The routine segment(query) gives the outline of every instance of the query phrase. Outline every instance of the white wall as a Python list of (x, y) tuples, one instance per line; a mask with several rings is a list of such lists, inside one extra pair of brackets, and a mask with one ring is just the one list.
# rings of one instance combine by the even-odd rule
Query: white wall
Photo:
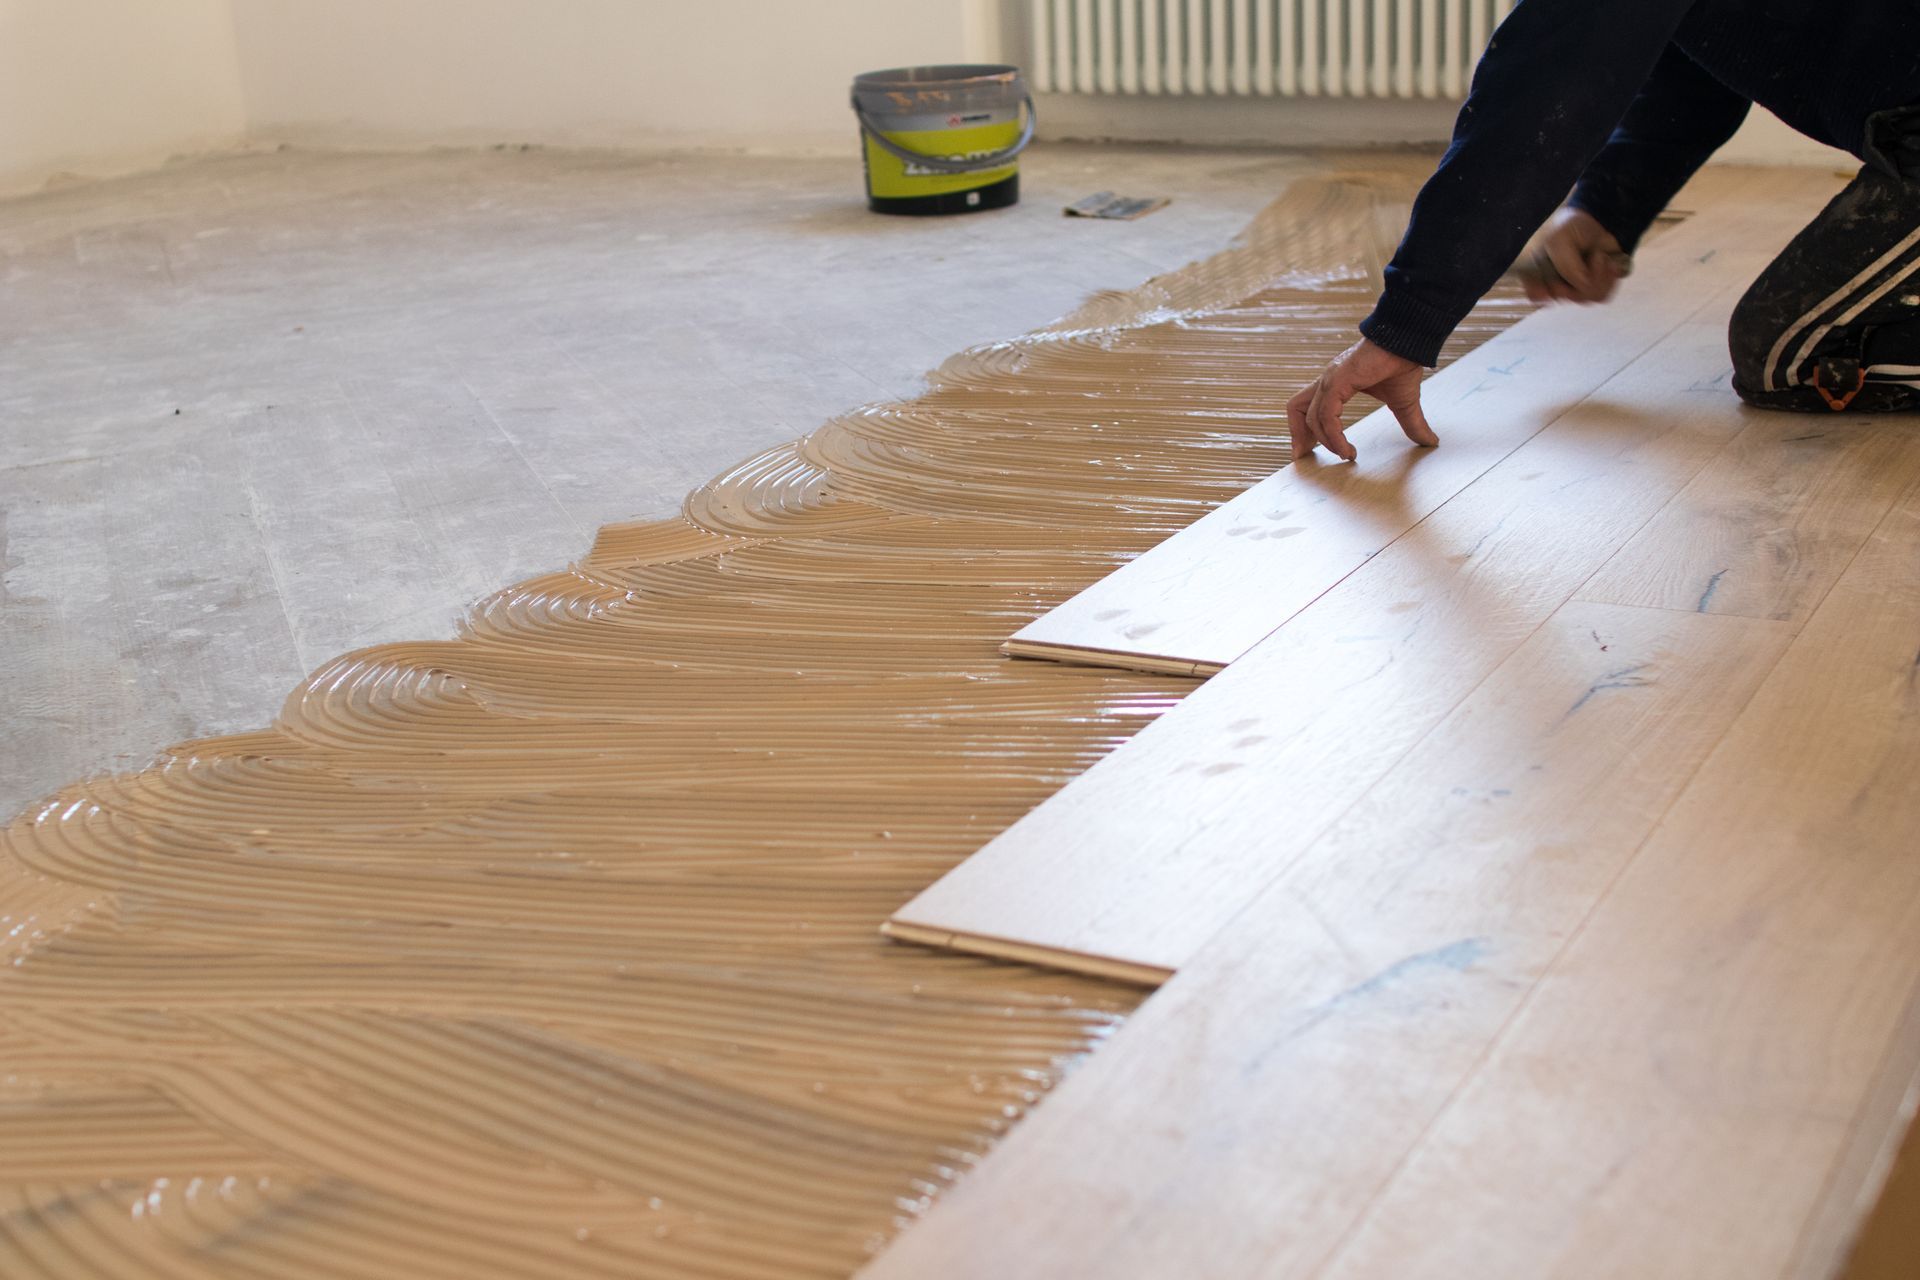
[(258, 138), (334, 145), (534, 142), (567, 145), (687, 145), (779, 148), (852, 147), (853, 130), (846, 89), (857, 71), (914, 63), (961, 61), (998, 40), (998, 0), (234, 0), (238, 45), (252, 131)]
[(1797, 164), (1827, 166), (1850, 171), (1858, 168), (1860, 162), (1848, 153), (1817, 142), (1794, 130), (1764, 109), (1755, 106), (1740, 132), (1714, 156), (1717, 162), (1753, 164)]
[(174, 154), (235, 144), (246, 128), (229, 0), (0, 0), (0, 194), (36, 189), (58, 172), (103, 176), (150, 166)]
[[(0, 0), (0, 194), (36, 188), (57, 172), (102, 175), (144, 167), (174, 154), (234, 145), (243, 138), (335, 145), (439, 145), (534, 142), (558, 145), (747, 147), (778, 151), (846, 150), (854, 138), (845, 89), (856, 71), (917, 62), (1019, 59), (1024, 41), (1024, 0)], [(1320, 103), (1203, 99), (1081, 99), (1056, 101), (1042, 114), (1043, 135), (1209, 143), (1328, 144), (1444, 138), (1452, 109), (1432, 103)], [(1758, 113), (1722, 159), (1845, 165), (1848, 160)]]

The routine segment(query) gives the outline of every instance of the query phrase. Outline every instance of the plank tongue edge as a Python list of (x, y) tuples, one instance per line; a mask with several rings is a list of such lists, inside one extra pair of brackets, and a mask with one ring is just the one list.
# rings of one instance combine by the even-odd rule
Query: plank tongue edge
[(1046, 946), (913, 924), (891, 919), (880, 926), (879, 933), (895, 942), (1028, 964), (1157, 989), (1173, 977), (1173, 969)]

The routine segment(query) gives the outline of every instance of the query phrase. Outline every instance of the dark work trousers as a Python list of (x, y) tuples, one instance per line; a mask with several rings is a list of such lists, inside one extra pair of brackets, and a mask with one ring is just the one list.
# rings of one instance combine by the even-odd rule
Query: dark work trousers
[(1896, 412), (1920, 410), (1920, 106), (1880, 113), (1869, 120), (1867, 160), (1860, 173), (1765, 269), (1737, 305), (1729, 327), (1734, 389), (1744, 400), (1761, 407), (1787, 410)]

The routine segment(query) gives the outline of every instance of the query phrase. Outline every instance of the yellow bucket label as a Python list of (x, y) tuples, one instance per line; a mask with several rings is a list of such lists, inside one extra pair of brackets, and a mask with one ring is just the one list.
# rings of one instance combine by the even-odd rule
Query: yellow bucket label
[[(1016, 175), (1017, 162), (987, 170), (959, 173), (948, 173), (905, 162), (880, 147), (871, 137), (864, 137), (870, 195), (881, 198), (902, 198), (947, 194), (981, 188)], [(1016, 119), (968, 128), (942, 128), (927, 130), (887, 131), (885, 136), (897, 145), (913, 151), (952, 159), (991, 155), (1013, 145), (1021, 136), (1021, 122)]]

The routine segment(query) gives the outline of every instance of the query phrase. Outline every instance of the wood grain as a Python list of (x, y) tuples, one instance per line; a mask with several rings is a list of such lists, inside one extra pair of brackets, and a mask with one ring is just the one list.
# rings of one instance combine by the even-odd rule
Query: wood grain
[(1371, 1209), (1327, 1276), (1419, 1278), (1480, 1274), (1544, 1276), (1757, 1277), (1838, 1261), (1801, 1256), (1804, 1233), (1859, 1125), (1887, 1122), (1863, 1111), (1890, 1070), (1913, 1079), (1915, 1046), (1902, 1032), (1920, 974), (1920, 496), (1917, 489), (1883, 522), (1750, 705), (1489, 1057)]
[(1913, 1122), (1920, 1107), (1920, 988), (1916, 988), (1886, 1056), (1886, 1067), (1861, 1107), (1847, 1147), (1835, 1161), (1822, 1202), (1803, 1234), (1794, 1280), (1835, 1280), (1832, 1258), (1848, 1254), (1843, 1280), (1908, 1280), (1914, 1258), (1920, 1258), (1920, 1127)]
[(1911, 448), (1914, 424), (1900, 416), (1762, 414), (1581, 590), (1581, 599), (1802, 621), (1808, 617), (1897, 496), (1920, 476), (1920, 452)]
[[(977, 1171), (864, 1273), (872, 1280), (1063, 1276), (1376, 1280), (1831, 1277), (1842, 1270), (1889, 1172), (1920, 1076), (1920, 440), (1904, 423), (1771, 416), (1740, 406), (1722, 385), (1724, 294), (1294, 615), (1199, 691), (900, 913), (903, 923), (1176, 971), (1140, 1013)], [(1704, 603), (1699, 570), (1725, 573)]]
[(1464, 1079), (1776, 660), (1792, 628), (1760, 620), (1573, 603), (1559, 612), (1421, 743), (1415, 760), (1386, 776), (1023, 1126), (984, 1166), (868, 1272), (871, 1278), (974, 1276), (1228, 1277), (1306, 1275), (1329, 1254)]
[[(1920, 1126), (1913, 1123), (1916, 1102), (1920, 1102), (1920, 1078), (1909, 1080), (1902, 1107), (1894, 1114), (1907, 1125), (1898, 1149), (1892, 1152), (1876, 1202), (1856, 1194), (1842, 1204), (1856, 1217), (1870, 1202), (1873, 1208), (1864, 1226), (1857, 1231), (1842, 1280), (1910, 1280), (1914, 1259), (1920, 1256)], [(1819, 1270), (1803, 1267), (1801, 1273), (1807, 1280), (1830, 1280), (1832, 1269)], [(1808, 1249), (1809, 1256), (1823, 1262), (1833, 1251)]]
[[(970, 938), (1000, 939), (1077, 956), (1176, 970), (1343, 812), (1395, 771), (1401, 759), (1755, 416), (1723, 389), (1692, 389), (1723, 360), (1724, 330), (1717, 324), (1689, 324), (1532, 440), (1236, 663), (896, 913), (895, 922)], [(1301, 485), (1330, 468), (1296, 467)]]
[[(1415, 452), (1383, 409), (1349, 430), (1360, 459), (1353, 465), (1325, 462), (1283, 469), (1015, 634), (1009, 653), (1157, 670), (1215, 670), (1235, 659), (1470, 483), (1728, 288), (1741, 288), (1838, 187), (1831, 174), (1714, 169), (1689, 194), (1713, 209), (1661, 237), (1643, 252), (1636, 276), (1608, 308), (1552, 308), (1529, 317), (1431, 378), (1423, 391), (1424, 406), (1445, 444), (1431, 453)], [(1698, 375), (1708, 381), (1725, 374), (1724, 354), (1719, 366)]]

